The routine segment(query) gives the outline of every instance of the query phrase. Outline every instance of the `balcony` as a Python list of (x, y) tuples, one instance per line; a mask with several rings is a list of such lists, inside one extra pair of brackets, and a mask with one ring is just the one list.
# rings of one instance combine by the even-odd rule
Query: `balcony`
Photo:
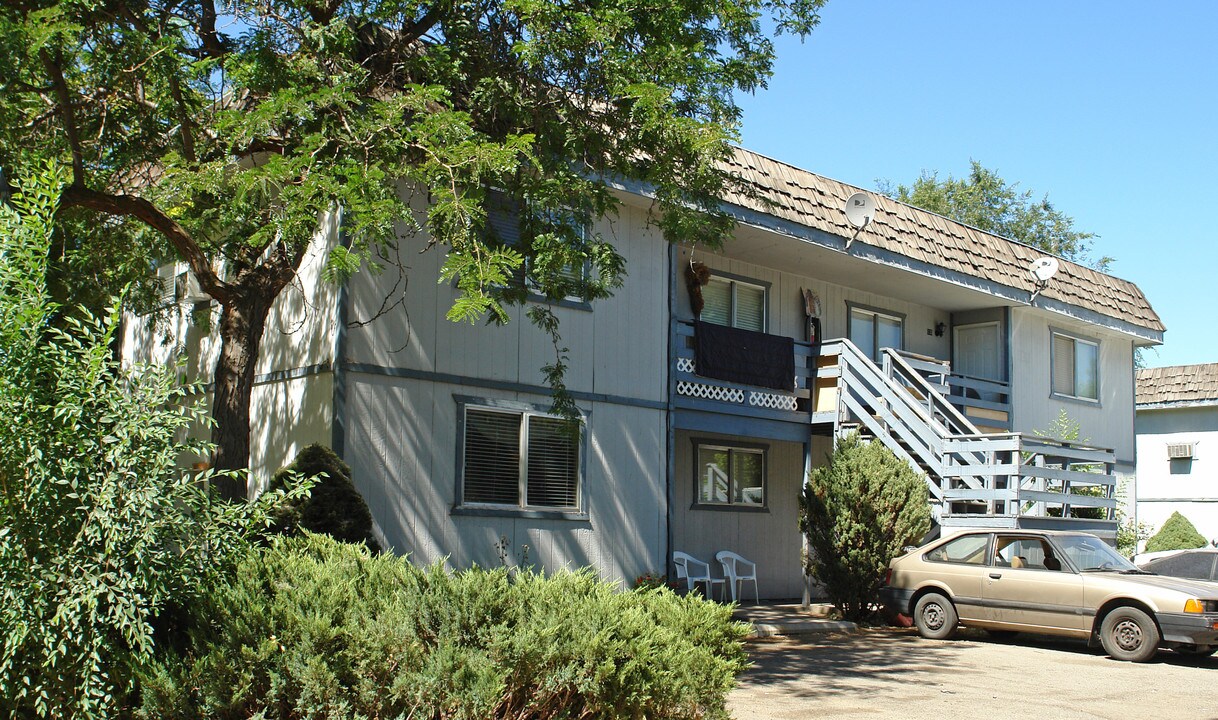
[(827, 385), (824, 381), (827, 376), (829, 388), (836, 385), (836, 372), (818, 372), (811, 343), (794, 342), (794, 390), (788, 391), (725, 381), (703, 377), (697, 374), (694, 341), (695, 332), (693, 322), (675, 321), (673, 325), (674, 342), (671, 372), (675, 391), (675, 406), (679, 409), (707, 411), (764, 419), (802, 423), (806, 424), (818, 420), (832, 422), (833, 406), (829, 407), (827, 418), (824, 413), (816, 413), (817, 408), (813, 401), (816, 385)]

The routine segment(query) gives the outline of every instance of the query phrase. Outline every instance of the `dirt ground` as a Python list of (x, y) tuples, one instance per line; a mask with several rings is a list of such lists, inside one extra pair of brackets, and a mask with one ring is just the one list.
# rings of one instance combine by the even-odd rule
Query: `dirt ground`
[(966, 630), (950, 641), (927, 641), (911, 630), (879, 629), (850, 634), (816, 635), (753, 641), (749, 647), (754, 666), (744, 674), (729, 699), (729, 709), (738, 720), (794, 718), (850, 718), (918, 720), (969, 718), (988, 720), (1126, 719), (1151, 720), (1218, 720), (1218, 657), (1190, 658), (1162, 650), (1150, 664), (1118, 663), (1082, 642), (1022, 635), (998, 641), (979, 631)]

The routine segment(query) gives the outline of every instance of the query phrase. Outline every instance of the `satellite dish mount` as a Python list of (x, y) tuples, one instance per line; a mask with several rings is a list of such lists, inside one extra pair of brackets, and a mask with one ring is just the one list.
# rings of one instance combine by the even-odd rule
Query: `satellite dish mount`
[(1029, 266), (1028, 271), (1036, 287), (1030, 296), (1029, 303), (1034, 303), (1039, 294), (1048, 286), (1049, 282), (1059, 270), (1060, 264), (1056, 258), (1044, 256), (1034, 260)]
[(869, 194), (862, 192), (856, 192), (847, 199), (844, 211), (848, 222), (856, 228), (854, 235), (847, 239), (845, 246), (847, 250), (858, 235), (874, 218), (876, 211), (876, 202)]

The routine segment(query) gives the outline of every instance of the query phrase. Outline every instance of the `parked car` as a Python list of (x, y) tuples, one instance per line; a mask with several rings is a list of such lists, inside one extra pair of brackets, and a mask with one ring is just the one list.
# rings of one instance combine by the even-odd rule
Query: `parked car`
[(911, 616), (921, 636), (938, 640), (950, 637), (960, 624), (987, 629), (996, 633), (1029, 632), (1076, 637), (1099, 643), (1112, 658), (1137, 662), (1148, 661), (1161, 646), (1190, 654), (1213, 654), (1218, 648), (1218, 584), (1156, 575), (1140, 570), (1099, 538), (1085, 533), (1019, 530), (966, 531), (931, 542), (892, 561), (882, 598), (890, 611)]
[(1141, 569), (1160, 575), (1212, 581), (1218, 580), (1218, 549), (1210, 548), (1199, 548), (1199, 549), (1175, 551), (1163, 553), (1152, 553), (1153, 557), (1148, 557), (1144, 560), (1135, 556), (1135, 563)]

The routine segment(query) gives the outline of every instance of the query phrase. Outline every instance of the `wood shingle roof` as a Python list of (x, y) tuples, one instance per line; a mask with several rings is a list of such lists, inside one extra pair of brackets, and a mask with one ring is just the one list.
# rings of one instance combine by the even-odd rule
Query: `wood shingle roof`
[(1171, 403), (1200, 404), (1218, 403), (1218, 363), (1210, 363), (1163, 367), (1137, 370), (1136, 379), (1136, 404), (1141, 405)]
[[(1045, 254), (1040, 250), (966, 225), (869, 191), (878, 204), (875, 219), (857, 236), (857, 240), (931, 265), (1030, 292), (1035, 288), (1027, 269), (1032, 261)], [(731, 194), (725, 199), (732, 204), (843, 237), (853, 236), (855, 228), (848, 224), (843, 209), (846, 199), (860, 189), (736, 147), (728, 168), (744, 180), (763, 201), (745, 194)], [(1136, 284), (1063, 259), (1058, 274), (1040, 295), (1115, 318), (1160, 333), (1166, 328)]]

